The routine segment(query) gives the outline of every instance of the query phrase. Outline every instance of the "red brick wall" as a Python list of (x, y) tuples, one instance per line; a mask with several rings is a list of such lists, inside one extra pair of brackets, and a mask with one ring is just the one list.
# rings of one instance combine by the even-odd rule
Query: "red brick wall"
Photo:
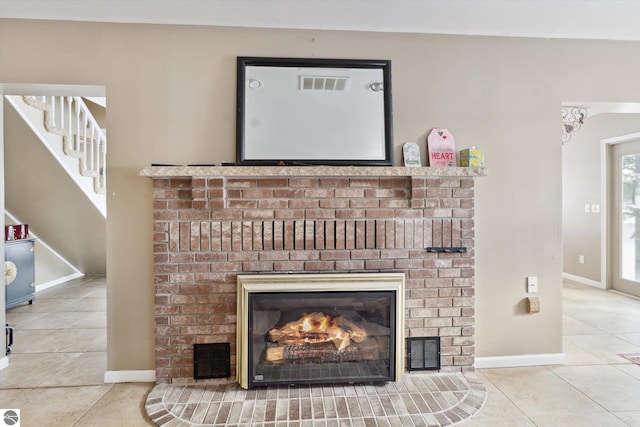
[[(281, 272), (404, 272), (406, 276), (405, 336), (441, 336), (443, 371), (472, 370), (474, 349), (473, 177), (301, 178), (154, 178), (154, 221), (156, 372), (158, 383), (193, 378), (193, 343), (231, 342), (232, 369), (235, 373), (236, 297), (236, 275), (242, 273)], [(425, 247), (468, 247), (467, 253), (430, 253)]]

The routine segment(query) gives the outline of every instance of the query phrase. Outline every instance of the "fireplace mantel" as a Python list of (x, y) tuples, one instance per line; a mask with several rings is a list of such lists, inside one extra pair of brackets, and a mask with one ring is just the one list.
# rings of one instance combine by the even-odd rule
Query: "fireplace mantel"
[(139, 176), (155, 178), (192, 177), (479, 177), (488, 175), (488, 168), (480, 167), (469, 168), (465, 167), (454, 167), (450, 168), (438, 167), (376, 167), (348, 166), (218, 166), (147, 166), (140, 169)]

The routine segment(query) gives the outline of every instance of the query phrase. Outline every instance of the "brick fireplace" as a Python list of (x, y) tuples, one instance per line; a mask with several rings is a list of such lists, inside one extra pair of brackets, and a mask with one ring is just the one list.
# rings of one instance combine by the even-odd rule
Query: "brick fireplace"
[[(484, 168), (330, 167), (157, 167), (144, 167), (139, 174), (153, 178), (156, 362), (157, 383), (193, 380), (193, 345), (203, 343), (231, 343), (232, 378), (236, 376), (236, 281), (238, 274), (305, 273), (404, 273), (406, 282), (404, 336), (409, 337), (439, 336), (441, 340), (441, 372), (472, 371), (474, 356), (474, 178), (487, 174)], [(467, 248), (464, 252), (449, 248)]]

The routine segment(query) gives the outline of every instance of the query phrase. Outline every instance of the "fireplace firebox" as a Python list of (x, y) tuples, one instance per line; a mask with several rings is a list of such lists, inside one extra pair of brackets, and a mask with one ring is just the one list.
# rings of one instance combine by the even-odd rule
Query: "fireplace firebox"
[(249, 385), (330, 382), (388, 381), (393, 379), (395, 347), (389, 344), (395, 340), (395, 327), (394, 323), (395, 293), (391, 291), (373, 292), (359, 291), (355, 292), (320, 292), (264, 293), (252, 294), (249, 298), (248, 346), (249, 358)]
[(403, 346), (403, 320), (404, 274), (385, 274), (270, 275), (238, 276), (239, 325), (238, 330), (238, 380), (244, 388), (274, 384), (344, 383), (398, 381), (404, 369)]

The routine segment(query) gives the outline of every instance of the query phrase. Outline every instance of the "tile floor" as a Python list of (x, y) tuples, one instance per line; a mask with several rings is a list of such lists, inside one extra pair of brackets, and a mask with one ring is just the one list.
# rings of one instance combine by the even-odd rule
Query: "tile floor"
[[(640, 367), (617, 355), (621, 353), (640, 353), (640, 300), (586, 286), (564, 284), (564, 351), (569, 362), (563, 366), (478, 370), (478, 374), (484, 381), (488, 394), (486, 405), (476, 416), (462, 424), (466, 427), (571, 426), (592, 427), (640, 426)], [(0, 372), (0, 408), (21, 408), (22, 426), (138, 426), (151, 425), (144, 412), (143, 405), (154, 384), (103, 384), (102, 380), (106, 366), (105, 293), (104, 278), (91, 277), (77, 280), (38, 293), (35, 304), (19, 306), (7, 312), (7, 319), (16, 329), (16, 343), (10, 358), (10, 366)]]
[(9, 359), (9, 366), (0, 372), (0, 408), (20, 408), (22, 426), (151, 426), (141, 406), (154, 384), (103, 384), (106, 365), (106, 278), (93, 276), (70, 281), (66, 283), (37, 293), (33, 305), (23, 304), (7, 311), (7, 322), (14, 327), (14, 343)]
[(595, 427), (640, 426), (640, 367), (621, 357), (618, 353), (636, 353), (640, 351), (640, 300), (587, 286), (565, 283), (563, 295), (563, 350), (567, 358), (567, 365), (560, 366), (499, 369), (487, 369), (477, 371), (484, 380), (488, 395), (487, 403), (477, 416), (465, 423), (465, 427), (498, 426), (520, 427), (525, 426), (563, 427), (568, 426)]

